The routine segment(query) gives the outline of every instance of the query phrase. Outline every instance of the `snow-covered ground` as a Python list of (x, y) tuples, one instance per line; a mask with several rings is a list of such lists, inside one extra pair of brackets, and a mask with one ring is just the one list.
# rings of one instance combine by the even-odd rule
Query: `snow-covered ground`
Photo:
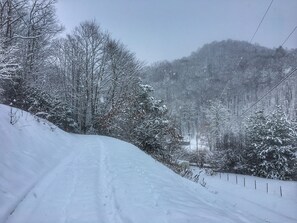
[[(0, 105), (0, 222), (15, 223), (26, 222), (30, 223), (87, 222), (126, 222), (132, 223), (147, 222), (151, 223), (172, 222), (256, 222), (297, 222), (296, 214), (289, 211), (285, 213), (274, 211), (286, 207), (293, 209), (296, 205), (296, 198), (286, 199), (285, 192), (282, 198), (264, 194), (259, 195), (255, 193), (247, 201), (244, 195), (247, 189), (221, 181), (224, 189), (218, 189), (220, 186), (219, 181), (214, 179), (212, 188), (211, 178), (206, 179), (208, 189), (203, 187), (199, 184), (184, 179), (150, 157), (132, 145), (112, 138), (96, 136), (86, 136), (69, 134), (62, 131), (41, 119), (37, 119), (27, 113), (18, 111), (16, 115), (19, 119), (13, 126), (9, 122), (10, 107)], [(271, 203), (275, 204), (275, 209), (271, 210), (267, 206)], [(234, 190), (226, 190), (229, 185), (234, 186)], [(251, 202), (254, 198), (256, 202)]]
[(257, 177), (237, 174), (223, 173), (217, 173), (213, 175), (206, 174), (205, 171), (197, 167), (191, 167), (194, 175), (198, 174), (200, 183), (204, 181), (208, 190), (216, 194), (228, 203), (233, 204), (233, 206), (245, 211), (251, 215), (260, 217), (266, 221), (264, 222), (297, 222), (297, 181), (285, 181), (268, 179)]

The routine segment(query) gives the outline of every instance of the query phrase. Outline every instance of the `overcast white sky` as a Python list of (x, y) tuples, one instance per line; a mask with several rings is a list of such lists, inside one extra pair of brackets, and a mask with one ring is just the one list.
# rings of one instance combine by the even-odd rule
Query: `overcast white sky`
[[(271, 0), (59, 0), (57, 6), (57, 12), (59, 19), (64, 25), (67, 33), (72, 31), (72, 29), (82, 21), (95, 19), (101, 26), (104, 30), (108, 30), (112, 34), (113, 38), (121, 40), (140, 60), (150, 63), (162, 60), (171, 60), (187, 56), (193, 51), (207, 43), (227, 39), (244, 40), (249, 41), (255, 31)], [(278, 47), (285, 39), (297, 24), (297, 0), (274, 0), (274, 1), (253, 42), (264, 46), (273, 47)], [(297, 29), (284, 47), (291, 48), (297, 48)]]

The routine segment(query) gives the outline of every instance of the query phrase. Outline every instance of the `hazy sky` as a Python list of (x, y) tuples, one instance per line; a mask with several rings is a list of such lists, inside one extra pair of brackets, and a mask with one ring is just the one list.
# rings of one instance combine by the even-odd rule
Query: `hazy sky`
[[(112, 34), (113, 38), (121, 40), (139, 59), (148, 63), (163, 60), (171, 60), (190, 55), (190, 53), (207, 43), (217, 40), (232, 39), (249, 41), (255, 31), (271, 0), (59, 0), (57, 6), (57, 11), (59, 19), (64, 25), (67, 33), (72, 31), (72, 29), (82, 21), (95, 19), (101, 26), (104, 30), (108, 30)], [(273, 47), (278, 47), (285, 39), (297, 24), (297, 0), (274, 0), (274, 1), (253, 42), (264, 46)], [(290, 48), (297, 48), (297, 29), (284, 46)]]

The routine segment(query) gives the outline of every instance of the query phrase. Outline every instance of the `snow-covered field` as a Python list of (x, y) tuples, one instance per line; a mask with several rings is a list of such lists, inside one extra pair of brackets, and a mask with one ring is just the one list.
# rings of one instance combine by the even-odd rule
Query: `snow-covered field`
[(25, 222), (32, 223), (47, 223), (69, 222), (73, 223), (112, 222), (143, 223), (180, 222), (225, 222), (296, 222), (297, 218), (295, 213), (297, 202), (296, 194), (288, 197), (285, 191), (283, 197), (242, 187), (215, 177), (204, 176), (208, 188), (182, 178), (132, 145), (112, 138), (96, 136), (86, 136), (69, 134), (62, 131), (43, 120), (38, 120), (25, 112), (17, 111), (18, 120), (13, 126), (9, 122), (10, 107), (0, 105), (0, 222), (17, 223)]
[(260, 217), (266, 221), (264, 222), (297, 222), (297, 181), (286, 181), (267, 179), (251, 176), (237, 174), (223, 173), (218, 173), (211, 176), (200, 169), (196, 167), (191, 167), (194, 174), (199, 174), (199, 182), (205, 181), (206, 185), (206, 188), (216, 194), (227, 202), (233, 204), (233, 206), (245, 211), (251, 215)]

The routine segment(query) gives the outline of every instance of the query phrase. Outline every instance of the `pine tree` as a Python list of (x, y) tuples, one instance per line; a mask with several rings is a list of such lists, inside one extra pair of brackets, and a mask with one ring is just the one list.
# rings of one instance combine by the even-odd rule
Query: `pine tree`
[(255, 114), (248, 119), (246, 129), (246, 146), (243, 152), (244, 162), (244, 169), (249, 173), (254, 175), (258, 175), (260, 174), (259, 163), (260, 165), (259, 152), (261, 151), (266, 147), (265, 142), (268, 132), (266, 127), (267, 125), (267, 118), (262, 110), (255, 112)]
[(270, 178), (283, 179), (291, 179), (293, 176), (295, 168), (297, 147), (296, 146), (296, 132), (293, 125), (286, 117), (282, 109), (278, 107), (272, 115), (268, 116), (264, 115), (263, 111), (259, 111), (249, 119), (246, 134), (247, 132), (246, 147), (244, 152), (245, 166), (248, 172), (254, 175)]
[(264, 176), (270, 178), (285, 179), (290, 177), (293, 173), (294, 169), (294, 165), (296, 162), (296, 153), (297, 149), (296, 144), (296, 133), (292, 124), (290, 121), (288, 121), (284, 113), (279, 106), (274, 113), (269, 117), (267, 124), (267, 135), (264, 141), (265, 145), (259, 153), (260, 162), (260, 166), (259, 175)]
[(179, 148), (179, 143), (181, 138), (178, 132), (173, 123), (167, 115), (167, 108), (160, 99), (158, 100), (151, 96), (153, 91), (152, 87), (148, 85), (144, 85), (140, 84), (138, 90), (138, 91), (131, 115), (134, 117), (130, 119), (129, 127), (131, 128), (131, 141), (148, 153), (152, 155), (159, 160), (166, 163), (170, 163), (173, 155)]

